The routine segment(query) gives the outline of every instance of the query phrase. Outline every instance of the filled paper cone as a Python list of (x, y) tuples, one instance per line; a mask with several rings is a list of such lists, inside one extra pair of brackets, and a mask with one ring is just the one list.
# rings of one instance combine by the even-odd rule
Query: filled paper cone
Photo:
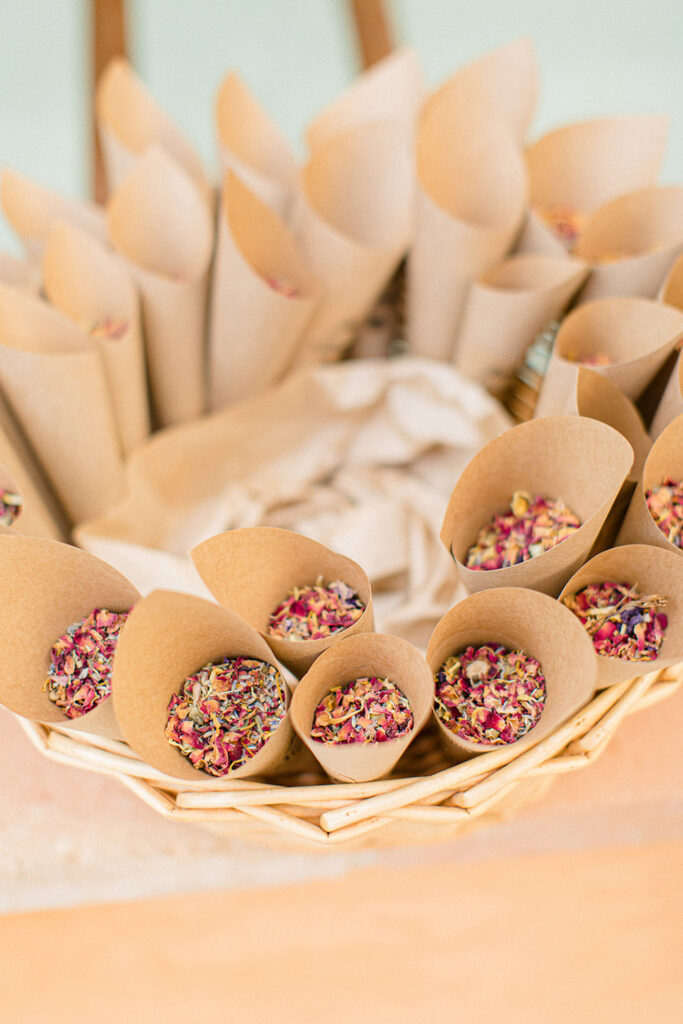
[[(440, 535), (442, 542), (455, 560), (462, 581), (469, 591), (511, 586), (523, 587), (555, 595), (586, 558), (633, 462), (633, 452), (629, 444), (615, 429), (594, 420), (565, 415), (541, 420), (535, 419), (514, 427), (488, 443), (468, 464), (458, 480), (450, 498)], [(579, 519), (582, 526), (555, 546), (524, 562), (501, 569), (477, 570), (466, 567), (467, 551), (475, 542), (480, 529), (509, 507), (513, 493), (518, 490), (564, 502)]]
[(0, 282), (11, 285), (14, 287), (23, 288), (35, 294), (40, 291), (41, 283), (41, 276), (39, 268), (34, 264), (18, 259), (7, 252), (0, 252)]
[[(457, 604), (440, 620), (429, 642), (426, 655), (430, 670), (434, 676), (446, 660), (471, 645), (476, 647), (489, 643), (501, 644), (511, 650), (520, 650), (539, 661), (546, 682), (546, 697), (544, 706), (536, 725), (517, 740), (505, 746), (516, 756), (548, 735), (592, 697), (596, 688), (596, 666), (592, 643), (578, 620), (560, 603), (534, 591), (504, 587), (473, 594)], [(434, 714), (442, 742), (455, 761), (462, 761), (489, 750), (502, 749), (501, 745), (479, 744), (459, 737)]]
[(97, 607), (114, 612), (128, 611), (140, 597), (136, 589), (116, 570), (87, 552), (60, 542), (8, 534), (0, 538), (0, 571), (3, 581), (0, 603), (0, 702), (14, 712), (32, 720), (58, 725), (63, 729), (122, 739), (122, 734), (117, 723), (111, 698), (106, 699), (91, 711), (71, 720), (50, 700), (44, 688), (48, 675), (52, 645), (69, 627), (85, 618)]
[(680, 415), (669, 424), (655, 441), (645, 462), (641, 479), (635, 490), (622, 527), (617, 538), (617, 545), (637, 544), (648, 544), (663, 548), (683, 557), (683, 551), (675, 546), (659, 528), (651, 516), (646, 503), (646, 492), (657, 486), (661, 485), (666, 478), (672, 478), (677, 481), (683, 480), (683, 415)]
[(658, 659), (649, 661), (633, 661), (594, 654), (597, 665), (597, 687), (601, 688), (655, 671), (683, 660), (683, 566), (678, 558), (670, 552), (645, 544), (632, 544), (600, 552), (583, 566), (569, 581), (560, 595), (560, 601), (591, 584), (607, 582), (625, 583), (636, 588), (642, 597), (656, 595), (668, 601), (662, 610), (669, 620)]
[[(43, 263), (43, 272), (46, 294), (53, 305), (92, 336), (102, 355), (113, 402), (122, 449), (125, 456), (129, 457), (150, 432), (150, 420), (138, 294), (129, 275), (119, 259), (89, 236), (63, 222), (55, 225), (48, 238)], [(108, 325), (114, 332), (109, 338), (105, 332)]]
[(324, 294), (304, 335), (295, 360), (295, 366), (335, 360), (343, 353), (361, 322), (370, 311), (404, 254), (409, 241), (413, 202), (413, 174), (408, 147), (393, 121), (385, 121), (362, 125), (354, 130), (331, 138), (314, 152), (302, 173), (301, 187), (293, 217), (293, 231), (304, 254), (323, 286)]
[[(270, 648), (253, 628), (233, 612), (197, 597), (166, 591), (155, 591), (139, 602), (129, 620), (117, 648), (112, 679), (112, 691), (115, 711), (125, 738), (133, 750), (149, 764), (176, 779), (219, 785), (229, 780), (246, 776), (269, 774), (280, 768), (298, 745), (287, 714), (267, 742), (247, 763), (220, 779), (194, 767), (178, 748), (171, 745), (165, 735), (169, 702), (174, 694), (180, 691), (186, 679), (208, 664), (239, 657), (259, 660), (279, 668)], [(284, 691), (288, 700), (289, 692), (283, 678)]]
[[(429, 718), (434, 696), (434, 682), (424, 657), (413, 645), (397, 637), (375, 634), (364, 634), (341, 639), (319, 657), (301, 680), (293, 696), (290, 714), (295, 731), (330, 777), (341, 782), (362, 782), (377, 779), (389, 773)], [(382, 742), (354, 743), (326, 743), (312, 740), (311, 733), (315, 709), (332, 688), (365, 677), (386, 678), (396, 685), (410, 703), (414, 721), (413, 727), (405, 736)]]
[(75, 522), (103, 512), (123, 494), (123, 463), (118, 431), (103, 359), (96, 344), (64, 316), (39, 299), (19, 290), (0, 285), (0, 384), (13, 411), (69, 517)]
[[(209, 367), (210, 407), (216, 409), (261, 392), (283, 376), (294, 356), (296, 346), (313, 312), (318, 294), (317, 282), (300, 253), (293, 237), (283, 221), (231, 172), (225, 180), (220, 210), (217, 251), (214, 262), (209, 341)], [(283, 284), (290, 293), (282, 293)]]
[[(200, 576), (218, 602), (237, 613), (259, 631), (279, 660), (298, 677), (304, 674), (322, 652), (343, 637), (372, 631), (374, 627), (371, 587), (366, 573), (356, 562), (303, 535), (277, 528), (255, 527), (228, 531), (208, 539), (193, 549), (191, 555)], [(293, 587), (313, 586), (321, 575), (325, 584), (340, 580), (356, 592), (365, 606), (363, 613), (354, 624), (327, 637), (315, 640), (290, 640), (270, 635), (267, 629), (270, 615)]]
[(237, 73), (231, 72), (224, 79), (217, 94), (215, 108), (215, 123), (222, 170), (235, 172), (244, 183), (266, 204), (281, 214), (286, 214), (297, 179), (297, 163), (291, 147), (278, 126)]
[(589, 268), (579, 260), (530, 255), (513, 257), (501, 263), (475, 281), (468, 293), (455, 346), (454, 363), (467, 375), (488, 385), (513, 373), (522, 362), (526, 349), (547, 323), (559, 317), (588, 274)]
[(160, 425), (167, 426), (199, 417), (205, 409), (205, 348), (204, 337), (208, 271), (213, 245), (213, 225), (208, 208), (196, 186), (183, 170), (159, 149), (150, 149), (139, 159), (110, 202), (108, 212), (109, 231), (114, 245), (125, 258), (140, 290), (153, 411)]
[(577, 307), (564, 320), (557, 335), (553, 351), (539, 396), (535, 415), (539, 417), (557, 414), (565, 408), (568, 396), (573, 393), (582, 358), (601, 355), (609, 359), (609, 364), (591, 366), (594, 370), (607, 378), (630, 399), (637, 400), (655, 375), (663, 366), (683, 333), (683, 313), (653, 300), (628, 297), (615, 297), (596, 300)]
[(34, 455), (6, 402), (0, 399), (0, 461), (7, 476), (5, 483), (1, 484), (17, 491), (22, 496), (22, 509), (12, 529), (18, 533), (59, 540), (66, 539), (68, 532), (68, 522)]

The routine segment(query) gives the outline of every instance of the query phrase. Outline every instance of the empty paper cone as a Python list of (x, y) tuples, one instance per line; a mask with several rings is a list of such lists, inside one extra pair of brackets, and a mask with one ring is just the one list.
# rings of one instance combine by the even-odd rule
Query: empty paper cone
[(113, 244), (125, 258), (140, 290), (153, 411), (160, 425), (166, 426), (193, 419), (201, 415), (205, 407), (205, 349), (204, 336), (208, 271), (213, 242), (213, 225), (208, 208), (196, 186), (183, 170), (159, 149), (151, 149), (139, 159), (110, 202), (108, 212), (109, 230)]
[(121, 497), (123, 486), (123, 464), (118, 432), (103, 359), (96, 345), (64, 316), (39, 299), (19, 290), (0, 285), (0, 383), (10, 406), (70, 518), (76, 522), (99, 514)]
[(677, 482), (683, 480), (683, 415), (680, 415), (669, 424), (654, 442), (644, 465), (641, 479), (636, 488), (617, 539), (617, 545), (636, 544), (648, 544), (663, 548), (682, 556), (683, 551), (671, 542), (659, 528), (649, 512), (646, 501), (646, 492), (662, 484), (666, 478), (671, 478)]
[[(221, 780), (195, 768), (177, 747), (171, 745), (165, 734), (170, 699), (182, 689), (186, 679), (208, 664), (239, 657), (258, 660), (278, 667), (272, 652), (256, 631), (235, 613), (197, 597), (166, 591), (155, 591), (139, 602), (129, 620), (117, 648), (112, 683), (114, 706), (124, 737), (134, 751), (150, 765), (177, 779), (216, 785), (231, 779), (254, 775), (270, 774), (283, 765), (297, 744), (287, 715), (263, 746), (247, 763), (231, 772)], [(288, 701), (289, 692), (283, 678), (284, 690)]]
[(645, 544), (631, 544), (600, 552), (583, 566), (569, 581), (559, 596), (562, 601), (590, 584), (607, 582), (624, 583), (636, 588), (640, 597), (657, 596), (666, 600), (666, 605), (660, 610), (667, 616), (668, 622), (658, 659), (649, 661), (633, 661), (594, 654), (597, 665), (597, 687), (601, 688), (655, 671), (683, 660), (683, 568), (679, 559), (673, 553)]
[(214, 263), (209, 340), (210, 405), (214, 410), (260, 392), (282, 377), (293, 358), (296, 346), (313, 311), (317, 297), (317, 283), (284, 222), (233, 174), (226, 175), (220, 210), (218, 244)]
[[(375, 634), (364, 634), (341, 639), (319, 657), (301, 680), (294, 693), (290, 714), (294, 729), (330, 777), (341, 782), (362, 782), (376, 779), (388, 774), (429, 718), (434, 696), (434, 682), (424, 657), (413, 645), (397, 637)], [(317, 742), (310, 737), (315, 709), (332, 688), (366, 677), (386, 678), (396, 686), (408, 700), (413, 714), (413, 728), (403, 736), (382, 742), (350, 743)]]
[(553, 415), (564, 410), (569, 395), (573, 393), (582, 359), (603, 355), (609, 361), (607, 365), (596, 365), (591, 368), (607, 378), (629, 398), (636, 400), (664, 364), (683, 333), (683, 313), (653, 300), (627, 297), (597, 299), (578, 307), (569, 314), (560, 327), (536, 407), (536, 417)]
[[(440, 536), (443, 543), (454, 559), (463, 583), (471, 591), (510, 586), (525, 587), (555, 596), (567, 580), (586, 558), (633, 462), (633, 452), (628, 442), (615, 430), (603, 423), (578, 417), (559, 416), (542, 420), (536, 419), (512, 428), (490, 442), (470, 461), (458, 480), (450, 498)], [(509, 508), (513, 493), (519, 490), (564, 503), (579, 518), (581, 526), (554, 547), (524, 562), (500, 569), (478, 570), (466, 567), (467, 554), (482, 527)]]
[[(211, 538), (194, 548), (191, 555), (202, 579), (219, 603), (233, 610), (259, 631), (280, 661), (299, 678), (321, 653), (341, 638), (353, 634), (371, 632), (374, 627), (370, 581), (365, 572), (357, 563), (302, 535), (276, 528), (258, 527), (228, 531)], [(326, 586), (338, 580), (350, 586), (359, 595), (365, 610), (354, 624), (325, 638), (314, 640), (291, 640), (269, 635), (268, 626), (270, 615), (295, 586), (300, 588), (314, 585), (320, 576)]]
[(215, 121), (222, 171), (234, 171), (256, 196), (280, 214), (286, 214), (297, 179), (297, 163), (291, 147), (277, 124), (245, 84), (237, 73), (231, 72), (223, 80), (216, 98)]
[(70, 719), (50, 700), (44, 688), (48, 675), (52, 645), (72, 625), (82, 620), (97, 608), (115, 612), (128, 611), (139, 598), (137, 590), (116, 570), (87, 552), (60, 542), (8, 534), (0, 538), (0, 571), (3, 581), (0, 603), (0, 702), (14, 712), (30, 719), (58, 725), (65, 729), (121, 739), (121, 735), (110, 698), (106, 699), (91, 711), (79, 718)]
[(514, 257), (501, 263), (475, 281), (468, 293), (455, 346), (454, 361), (457, 367), (474, 379), (489, 385), (512, 374), (522, 362), (526, 350), (537, 335), (549, 321), (559, 318), (572, 296), (578, 289), (588, 273), (586, 265), (578, 260), (530, 255)]
[[(130, 456), (149, 433), (150, 425), (146, 375), (140, 320), (139, 299), (131, 278), (119, 259), (89, 236), (64, 223), (57, 223), (48, 237), (43, 263), (45, 290), (50, 302), (91, 336), (101, 351), (117, 420), (122, 449), (125, 456)], [(110, 337), (106, 333), (108, 326), (112, 332)]]
[(0, 252), (0, 282), (20, 288), (24, 288), (34, 294), (40, 292), (41, 282), (41, 276), (39, 268), (34, 264), (18, 259), (8, 253)]
[[(439, 622), (429, 642), (426, 656), (431, 672), (435, 675), (446, 660), (471, 645), (477, 647), (488, 643), (501, 644), (513, 651), (520, 650), (539, 661), (546, 684), (545, 706), (535, 726), (517, 740), (505, 745), (505, 749), (517, 755), (548, 735), (592, 697), (596, 688), (596, 663), (591, 641), (582, 626), (568, 609), (555, 600), (531, 590), (505, 587), (473, 594), (453, 607)], [(503, 750), (502, 745), (480, 744), (460, 738), (435, 715), (442, 742), (455, 761), (462, 761), (489, 750)]]

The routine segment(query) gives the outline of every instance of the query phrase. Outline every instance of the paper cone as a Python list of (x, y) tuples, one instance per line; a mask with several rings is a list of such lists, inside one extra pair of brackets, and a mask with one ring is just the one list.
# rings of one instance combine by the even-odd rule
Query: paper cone
[(679, 255), (673, 265), (670, 269), (662, 285), (658, 296), (659, 300), (680, 310), (683, 310), (683, 255)]
[(302, 340), (294, 366), (335, 360), (343, 353), (361, 322), (370, 311), (402, 258), (409, 241), (413, 196), (413, 174), (408, 149), (395, 123), (386, 121), (367, 124), (342, 135), (336, 135), (314, 152), (302, 173), (301, 192), (292, 218), (294, 234), (303, 252), (324, 288), (324, 295)]
[(0, 282), (19, 288), (23, 288), (36, 295), (40, 291), (41, 283), (40, 270), (35, 265), (16, 258), (8, 253), (0, 251)]
[(570, 299), (585, 279), (589, 271), (585, 264), (575, 259), (533, 256), (515, 256), (499, 264), (473, 284), (468, 293), (455, 347), (454, 362), (467, 375), (487, 385), (498, 379), (508, 377), (521, 365), (526, 349), (549, 321), (559, 318)]
[(215, 106), (215, 122), (222, 171), (234, 171), (255, 195), (274, 210), (283, 215), (287, 212), (297, 178), (297, 162), (290, 146), (279, 127), (236, 72), (230, 72), (224, 79), (217, 94)]
[(45, 290), (48, 298), (55, 307), (86, 331), (108, 319), (125, 324), (125, 333), (114, 339), (94, 339), (102, 355), (117, 421), (122, 450), (129, 457), (150, 432), (149, 408), (138, 295), (130, 277), (117, 257), (104, 249), (93, 239), (65, 223), (57, 223), (48, 237), (43, 263)]
[(675, 419), (667, 426), (654, 443), (644, 465), (642, 477), (636, 488), (617, 540), (618, 545), (637, 544), (650, 544), (683, 556), (683, 551), (670, 542), (653, 520), (647, 507), (645, 493), (652, 488), (661, 485), (665, 478), (670, 477), (677, 481), (683, 479), (683, 414)]
[(591, 584), (607, 582), (626, 583), (636, 587), (641, 596), (657, 595), (669, 601), (662, 610), (668, 616), (668, 625), (662, 644), (660, 657), (651, 661), (629, 661), (599, 655), (593, 650), (597, 668), (597, 687), (601, 688), (655, 671), (683, 660), (683, 568), (678, 558), (670, 552), (644, 544), (635, 544), (610, 549), (595, 556), (570, 579), (560, 595), (560, 601)]
[(208, 272), (213, 242), (213, 227), (210, 215), (201, 195), (187, 175), (159, 149), (152, 149), (139, 159), (110, 202), (108, 210), (109, 231), (114, 245), (124, 257), (140, 289), (153, 410), (160, 425), (166, 426), (197, 418), (205, 409), (205, 356), (204, 335)]
[(568, 396), (573, 392), (581, 364), (567, 357), (603, 353), (611, 360), (610, 365), (590, 367), (606, 377), (628, 397), (635, 400), (642, 394), (652, 379), (665, 362), (683, 333), (683, 313), (645, 298), (616, 297), (596, 300), (577, 307), (569, 314), (560, 327), (536, 407), (536, 417), (553, 415), (565, 408)]
[(660, 400), (650, 429), (652, 439), (657, 439), (669, 423), (683, 413), (683, 354), (679, 352), (675, 366)]
[[(218, 602), (237, 613), (259, 631), (278, 659), (299, 678), (304, 674), (323, 651), (346, 636), (370, 632), (374, 629), (371, 587), (367, 574), (357, 563), (309, 538), (287, 530), (265, 527), (256, 527), (228, 531), (208, 539), (191, 551), (191, 556), (202, 579)], [(354, 589), (365, 606), (364, 612), (353, 625), (324, 639), (295, 641), (273, 636), (268, 633), (269, 616), (294, 586), (313, 586), (320, 575), (326, 585), (338, 579)]]
[(4, 582), (0, 599), (0, 702), (14, 712), (32, 720), (57, 724), (64, 729), (122, 739), (110, 698), (78, 719), (68, 719), (49, 698), (43, 688), (48, 675), (52, 645), (73, 624), (83, 619), (97, 607), (116, 612), (128, 611), (139, 598), (138, 592), (119, 572), (90, 554), (72, 546), (54, 541), (8, 534), (0, 537), (0, 573)]
[(47, 236), (55, 221), (62, 219), (106, 242), (107, 232), (105, 213), (102, 208), (86, 201), (64, 196), (6, 168), (0, 179), (0, 204), (11, 226), (21, 239), (28, 256), (32, 261), (40, 262)]
[[(627, 441), (611, 427), (593, 420), (568, 416), (559, 416), (541, 420), (535, 419), (514, 427), (488, 443), (469, 463), (456, 483), (447, 508), (440, 536), (443, 544), (454, 558), (462, 581), (470, 591), (510, 586), (524, 587), (555, 596), (587, 556), (633, 462), (633, 452)], [(519, 489), (554, 500), (562, 500), (581, 521), (581, 527), (556, 546), (525, 562), (505, 568), (487, 571), (468, 569), (465, 564), (468, 550), (475, 542), (480, 529), (509, 506), (513, 493)]]
[[(478, 646), (488, 643), (499, 643), (512, 650), (520, 650), (539, 661), (546, 682), (546, 702), (536, 725), (518, 740), (506, 745), (506, 750), (515, 752), (515, 756), (547, 736), (592, 697), (596, 688), (596, 661), (591, 641), (574, 615), (558, 602), (532, 590), (505, 587), (473, 594), (453, 607), (439, 622), (429, 642), (426, 656), (431, 672), (436, 674), (447, 658), (471, 645)], [(455, 761), (462, 761), (489, 750), (502, 749), (501, 745), (479, 744), (459, 738), (434, 714), (442, 742)]]
[[(423, 656), (413, 645), (397, 637), (375, 634), (363, 634), (341, 639), (319, 657), (301, 680), (293, 696), (290, 714), (295, 731), (330, 777), (341, 782), (362, 782), (377, 779), (389, 773), (429, 718), (434, 698), (434, 682)], [(387, 678), (399, 688), (410, 704), (415, 726), (404, 736), (390, 741), (360, 744), (336, 744), (315, 742), (310, 735), (315, 708), (332, 688), (367, 676)]]
[[(225, 180), (220, 212), (218, 245), (214, 264), (210, 324), (209, 359), (210, 405), (216, 409), (261, 392), (282, 377), (294, 357), (295, 348), (313, 311), (318, 295), (317, 282), (301, 255), (294, 239), (282, 220), (240, 181), (234, 173), (228, 173)], [(282, 295), (267, 283), (269, 279), (286, 281), (298, 290), (295, 296)]]
[(100, 513), (121, 497), (123, 489), (123, 467), (117, 428), (103, 361), (96, 345), (64, 316), (40, 300), (21, 291), (0, 285), (0, 384), (13, 411), (70, 518), (76, 522)]
[(207, 664), (241, 656), (262, 661), (279, 668), (268, 646), (253, 628), (233, 612), (197, 597), (166, 591), (156, 591), (139, 602), (129, 620), (117, 648), (112, 679), (112, 689), (115, 711), (125, 738), (133, 750), (149, 764), (172, 777), (197, 783), (205, 780), (208, 785), (246, 776), (270, 774), (284, 763), (297, 744), (287, 715), (272, 736), (247, 764), (231, 772), (221, 780), (193, 767), (180, 750), (169, 743), (165, 735), (169, 701), (181, 688), (186, 679)]

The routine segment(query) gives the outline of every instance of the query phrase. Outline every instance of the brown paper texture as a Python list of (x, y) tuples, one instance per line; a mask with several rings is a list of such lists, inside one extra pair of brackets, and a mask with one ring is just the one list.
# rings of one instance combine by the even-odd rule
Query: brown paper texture
[(119, 259), (87, 235), (65, 223), (56, 223), (48, 237), (43, 262), (43, 272), (46, 296), (55, 307), (86, 331), (109, 318), (127, 324), (125, 333), (117, 339), (93, 339), (102, 354), (124, 456), (129, 457), (150, 432), (150, 418), (138, 295), (129, 275)]
[(680, 352), (668, 382), (660, 400), (650, 429), (652, 439), (657, 439), (669, 423), (678, 416), (683, 414), (683, 356)]
[(40, 291), (41, 283), (40, 269), (36, 265), (16, 258), (8, 253), (0, 251), (0, 282), (19, 288), (23, 288), (36, 295)]
[[(510, 586), (524, 587), (555, 596), (567, 580), (585, 560), (633, 462), (633, 452), (628, 441), (610, 427), (594, 420), (568, 416), (557, 416), (541, 420), (535, 419), (517, 426), (491, 441), (471, 460), (456, 483), (447, 508), (441, 532), (442, 543), (452, 554), (462, 581), (470, 591)], [(581, 527), (553, 548), (525, 562), (505, 568), (485, 571), (465, 567), (467, 552), (476, 539), (480, 529), (508, 507), (514, 491), (520, 489), (564, 502), (581, 519)]]
[(124, 258), (140, 290), (153, 413), (163, 427), (199, 417), (205, 409), (205, 321), (208, 275), (213, 243), (213, 225), (209, 211), (200, 193), (185, 172), (159, 149), (149, 149), (136, 163), (109, 203), (108, 222), (112, 242)]
[(636, 544), (648, 544), (663, 548), (683, 557), (683, 551), (670, 542), (651, 517), (646, 503), (645, 492), (661, 484), (667, 476), (677, 480), (683, 479), (683, 415), (680, 415), (667, 426), (653, 444), (644, 465), (642, 477), (636, 488), (617, 539), (617, 545)]
[[(217, 252), (214, 260), (209, 340), (209, 376), (210, 406), (214, 410), (261, 392), (282, 377), (294, 357), (296, 346), (313, 312), (318, 296), (317, 281), (302, 256), (292, 235), (282, 220), (232, 173), (228, 173), (225, 180), (220, 210)], [(285, 281), (298, 289), (298, 296), (287, 296), (279, 293), (267, 283), (268, 279)]]
[(564, 409), (568, 395), (573, 392), (581, 364), (567, 357), (603, 353), (611, 359), (610, 365), (590, 367), (608, 379), (630, 399), (637, 399), (666, 361), (683, 332), (683, 313), (648, 299), (628, 297), (614, 297), (595, 300), (575, 308), (563, 322), (558, 332), (546, 375), (539, 395), (535, 416), (540, 417), (556, 414)]
[[(245, 765), (232, 772), (221, 780), (193, 767), (180, 750), (169, 743), (165, 735), (169, 702), (173, 694), (178, 692), (187, 678), (209, 663), (240, 656), (257, 659), (280, 668), (268, 646), (253, 628), (233, 612), (197, 597), (157, 590), (139, 602), (127, 623), (117, 648), (112, 679), (112, 691), (115, 711), (125, 738), (133, 750), (149, 764), (177, 779), (216, 785), (245, 776), (269, 774), (282, 765), (292, 751), (294, 738), (288, 715), (258, 753)], [(285, 682), (285, 694), (290, 695)]]
[(670, 269), (662, 285), (658, 296), (659, 300), (680, 310), (683, 310), (683, 255), (679, 255)]
[[(330, 777), (341, 782), (362, 782), (377, 779), (391, 771), (429, 717), (434, 697), (434, 681), (423, 655), (411, 644), (397, 637), (377, 634), (358, 634), (338, 641), (319, 657), (301, 680), (292, 698), (291, 717), (295, 731)], [(403, 737), (379, 743), (351, 744), (335, 744), (315, 742), (310, 735), (315, 708), (332, 688), (367, 676), (387, 677), (399, 688), (410, 703), (414, 719), (414, 728)]]
[(56, 724), (67, 730), (121, 739), (122, 735), (115, 717), (111, 698), (78, 719), (68, 719), (50, 700), (43, 688), (49, 671), (51, 646), (73, 624), (81, 620), (99, 606), (117, 612), (128, 611), (140, 597), (134, 587), (117, 571), (88, 553), (74, 547), (54, 541), (6, 534), (0, 537), (0, 572), (4, 581), (0, 599), (0, 702), (14, 712), (32, 720)]
[(560, 601), (593, 583), (611, 582), (626, 583), (636, 587), (641, 596), (657, 595), (669, 599), (662, 611), (668, 616), (668, 625), (662, 644), (660, 657), (652, 661), (629, 661), (601, 656), (594, 652), (597, 669), (597, 687), (601, 688), (655, 671), (683, 660), (683, 574), (680, 561), (673, 553), (643, 543), (623, 546), (601, 552), (584, 565), (569, 581), (560, 595)]
[(4, 399), (0, 395), (0, 462), (24, 500), (22, 510), (13, 527), (13, 532), (60, 540), (66, 539), (68, 528), (67, 520), (37, 461), (35, 454), (29, 445), (15, 418)]
[[(299, 678), (322, 652), (345, 636), (373, 631), (374, 625), (370, 582), (364, 570), (354, 561), (309, 538), (287, 530), (263, 527), (227, 531), (207, 540), (192, 550), (191, 555), (199, 574), (217, 601), (238, 614), (259, 631), (278, 659)], [(287, 595), (293, 586), (312, 586), (321, 574), (325, 583), (341, 580), (355, 590), (365, 605), (365, 611), (353, 625), (327, 638), (316, 640), (293, 641), (268, 635), (268, 622), (270, 614)]]
[[(535, 728), (505, 748), (517, 755), (548, 735), (592, 697), (596, 688), (596, 660), (590, 639), (578, 620), (566, 607), (545, 595), (532, 590), (504, 587), (473, 594), (453, 607), (438, 623), (427, 648), (427, 662), (434, 675), (450, 655), (458, 653), (468, 646), (498, 642), (513, 650), (521, 650), (539, 661), (546, 681), (546, 702)], [(488, 750), (501, 749), (500, 745), (478, 744), (458, 738), (434, 713), (442, 742), (454, 760), (461, 761)]]
[(65, 317), (42, 301), (20, 290), (0, 285), (0, 386), (68, 515), (75, 522), (101, 513), (121, 497), (123, 489), (123, 464), (116, 422), (103, 360), (97, 346)]

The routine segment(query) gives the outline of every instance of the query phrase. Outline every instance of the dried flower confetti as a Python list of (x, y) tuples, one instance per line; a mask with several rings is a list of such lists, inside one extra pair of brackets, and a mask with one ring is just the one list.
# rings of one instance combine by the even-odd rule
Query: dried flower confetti
[(180, 691), (172, 696), (168, 708), (169, 713), (165, 733), (168, 741), (179, 749), (195, 768), (220, 777), (235, 771), (254, 757), (278, 728), (286, 714), (285, 686), (281, 675), (272, 664), (253, 659), (237, 657), (206, 665), (185, 680)]
[(311, 736), (317, 742), (338, 744), (384, 742), (401, 737), (413, 729), (414, 721), (412, 711), (408, 700), (396, 685), (386, 678), (372, 677), (363, 677), (351, 682), (334, 687), (317, 706), (314, 713)]
[(10, 527), (15, 521), (21, 512), (23, 503), (20, 495), (8, 489), (4, 489), (0, 488), (0, 525), (6, 527)]
[(683, 481), (675, 481), (672, 477), (667, 477), (662, 484), (647, 491), (645, 495), (648, 509), (655, 523), (668, 540), (679, 549), (683, 549)]
[(90, 337), (95, 340), (104, 340), (111, 341), (120, 340), (126, 332), (128, 328), (128, 322), (124, 320), (111, 317), (105, 317), (100, 321), (90, 326), (89, 331)]
[(588, 366), (606, 366), (611, 365), (612, 361), (610, 357), (605, 352), (585, 353), (577, 353), (571, 352), (566, 355), (566, 360)]
[(118, 613), (103, 609), (94, 609), (87, 617), (69, 627), (64, 635), (57, 639), (51, 648), (51, 664), (44, 688), (50, 700), (60, 708), (66, 717), (73, 719), (86, 714), (110, 696), (112, 663), (119, 635), (129, 613)]
[(295, 285), (283, 278), (271, 277), (265, 277), (266, 282), (273, 290), (286, 297), (291, 298), (296, 298), (300, 297), (300, 291)]
[(552, 548), (568, 537), (580, 527), (580, 520), (563, 502), (546, 499), (541, 496), (532, 497), (530, 493), (521, 490), (514, 492), (509, 511), (495, 515), (492, 521), (481, 529), (476, 540), (467, 553), (466, 566), (474, 570), (491, 570), (509, 567), (528, 560)]
[(641, 596), (636, 587), (628, 584), (607, 581), (591, 584), (564, 598), (563, 603), (576, 615), (591, 637), (596, 654), (631, 661), (654, 661), (658, 656), (668, 623), (667, 616), (660, 611), (667, 603), (667, 598), (656, 596)]
[(565, 246), (569, 251), (573, 248), (584, 228), (586, 223), (586, 217), (573, 207), (569, 205), (555, 205), (538, 209), (537, 211), (542, 220), (550, 227), (555, 235)]
[(537, 724), (545, 704), (546, 684), (540, 664), (537, 660), (521, 651), (511, 651), (502, 645), (491, 643), (476, 647), (470, 646), (460, 653), (449, 657), (435, 675), (436, 692), (435, 711), (442, 723), (460, 738), (473, 743), (499, 745), (511, 743), (522, 737)]
[(268, 630), (269, 635), (295, 641), (321, 639), (348, 628), (360, 618), (366, 608), (359, 596), (350, 586), (338, 580), (324, 586), (322, 577), (317, 578), (315, 585), (301, 588), (295, 586), (270, 615)]

